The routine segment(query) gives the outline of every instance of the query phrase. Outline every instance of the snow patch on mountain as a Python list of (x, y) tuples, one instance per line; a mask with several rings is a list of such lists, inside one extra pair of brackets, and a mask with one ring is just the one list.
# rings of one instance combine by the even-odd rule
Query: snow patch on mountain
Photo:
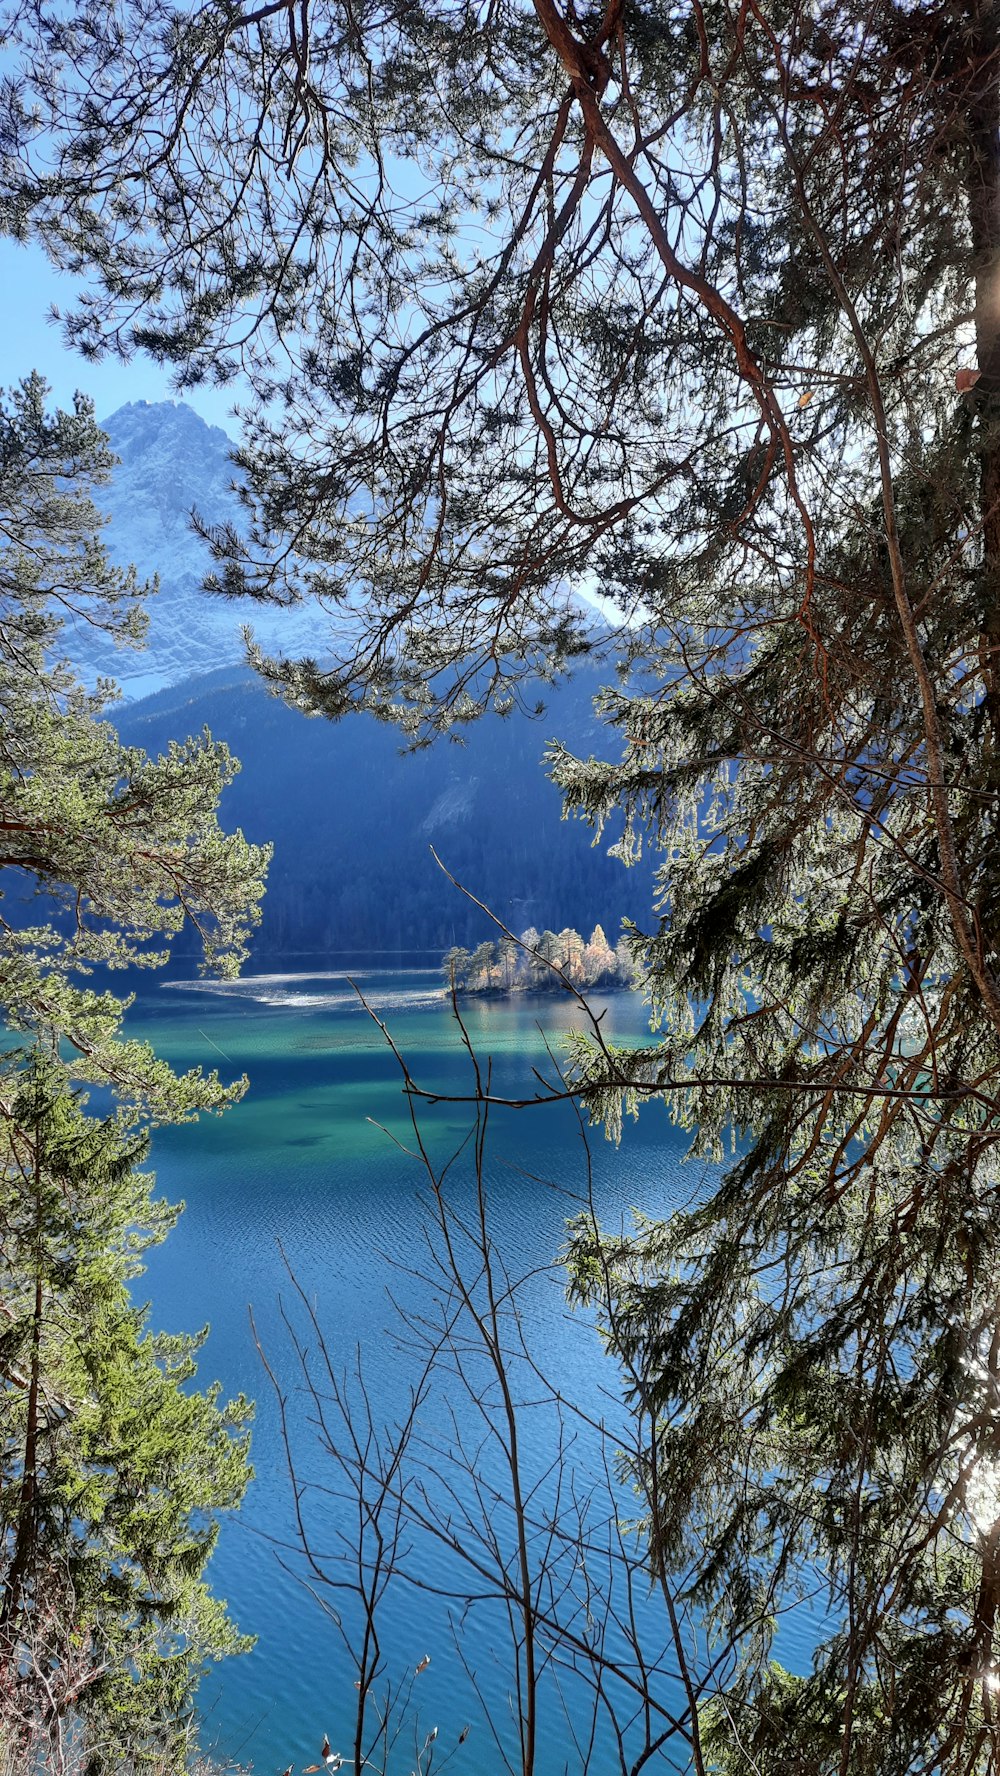
[(191, 676), (244, 660), (241, 626), (250, 623), (265, 651), (290, 654), (322, 652), (322, 618), (314, 609), (270, 610), (251, 600), (227, 600), (206, 594), (200, 587), (212, 564), (207, 546), (191, 527), (192, 508), (210, 525), (243, 524), (247, 519), (234, 488), (233, 442), (225, 431), (207, 423), (182, 401), (128, 403), (101, 423), (119, 460), (108, 487), (98, 490), (98, 502), (110, 517), (102, 538), (115, 563), (135, 565), (141, 579), (159, 575), (160, 591), (148, 601), (149, 627), (146, 648), (141, 652), (115, 648), (86, 630), (69, 639), (74, 663), (89, 683), (99, 675), (116, 678), (126, 698), (134, 699), (175, 684)]
[(421, 832), (428, 836), (452, 825), (457, 821), (471, 819), (474, 810), (479, 779), (475, 776), (460, 777), (456, 775), (435, 801), (421, 824)]

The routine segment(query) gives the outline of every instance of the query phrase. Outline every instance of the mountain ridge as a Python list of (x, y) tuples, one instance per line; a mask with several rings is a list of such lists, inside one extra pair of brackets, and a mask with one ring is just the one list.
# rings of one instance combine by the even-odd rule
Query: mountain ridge
[(109, 519), (101, 536), (111, 558), (118, 566), (134, 565), (141, 579), (159, 576), (160, 590), (149, 598), (147, 646), (140, 652), (118, 648), (82, 624), (66, 637), (74, 665), (89, 684), (99, 676), (114, 678), (125, 699), (135, 699), (221, 665), (235, 665), (246, 660), (241, 628), (249, 623), (266, 651), (316, 652), (317, 620), (312, 610), (271, 610), (253, 600), (214, 598), (201, 585), (212, 564), (209, 548), (190, 523), (193, 508), (209, 526), (244, 523), (246, 516), (236, 490), (235, 443), (221, 427), (210, 425), (182, 400), (128, 402), (99, 422), (119, 460), (106, 487), (97, 491), (97, 502)]

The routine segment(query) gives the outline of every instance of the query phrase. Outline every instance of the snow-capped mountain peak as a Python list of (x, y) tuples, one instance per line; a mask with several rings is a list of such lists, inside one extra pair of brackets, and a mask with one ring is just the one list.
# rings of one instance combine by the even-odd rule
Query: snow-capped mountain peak
[(111, 519), (102, 538), (115, 563), (135, 566), (141, 579), (159, 575), (160, 593), (149, 601), (148, 647), (141, 653), (113, 648), (91, 631), (67, 639), (75, 664), (88, 681), (100, 675), (116, 678), (127, 697), (142, 696), (201, 672), (235, 664), (245, 657), (240, 627), (249, 621), (265, 648), (281, 652), (316, 651), (321, 644), (314, 612), (271, 612), (250, 600), (235, 602), (214, 598), (200, 590), (211, 563), (206, 545), (191, 527), (192, 509), (209, 524), (240, 523), (246, 518), (234, 489), (233, 441), (222, 428), (208, 424), (182, 400), (127, 403), (101, 422), (119, 462), (107, 487), (98, 490), (97, 500)]

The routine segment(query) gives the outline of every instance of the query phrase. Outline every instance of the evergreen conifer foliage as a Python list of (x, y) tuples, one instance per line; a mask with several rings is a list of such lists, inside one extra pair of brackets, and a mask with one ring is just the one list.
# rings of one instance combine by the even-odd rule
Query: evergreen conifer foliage
[(244, 1645), (201, 1576), (217, 1534), (217, 1511), (238, 1504), (248, 1480), (245, 1400), (219, 1406), (217, 1386), (202, 1394), (187, 1389), (201, 1337), (154, 1335), (126, 1287), (141, 1271), (141, 1254), (169, 1231), (177, 1212), (151, 1198), (152, 1177), (140, 1169), (149, 1141), (84, 1113), (61, 1069), (37, 1058), (24, 1069), (3, 1116), (0, 1285), (0, 1437), (0, 1531), (8, 1558), (0, 1622), (3, 1682), (0, 1734), (14, 1769), (44, 1749), (56, 1770), (59, 1740), (82, 1721), (89, 1769), (184, 1766), (194, 1688), (205, 1663)]
[[(8, 7), (25, 59), (4, 101), (3, 222), (96, 277), (69, 330), (85, 348), (149, 346), (190, 381), (244, 369), (259, 396), (241, 452), (253, 522), (248, 541), (216, 535), (220, 589), (318, 598), (342, 622), (338, 661), (260, 662), (296, 703), (334, 715), (363, 702), (426, 734), (515, 696), (521, 672), (554, 671), (595, 640), (565, 590), (584, 575), (631, 620), (620, 646), (644, 666), (643, 693), (606, 692), (607, 758), (552, 757), (569, 809), (596, 823), (625, 816), (623, 850), (651, 842), (663, 857), (655, 918), (631, 946), (648, 982), (659, 1038), (640, 1054), (580, 1047), (580, 1087), (612, 1129), (645, 1097), (661, 1097), (706, 1153), (738, 1145), (722, 1187), (688, 1214), (623, 1241), (578, 1227), (572, 1253), (574, 1289), (598, 1305), (636, 1407), (652, 1424), (648, 1458), (636, 1466), (654, 1572), (701, 1555), (700, 1601), (746, 1644), (741, 1677), (704, 1718), (695, 1768), (849, 1776), (1000, 1768), (1000, 1350), (998, 1284), (1000, 432), (1000, 16), (991, 0), (872, 5), (570, 4), (209, 6)], [(771, 1624), (804, 1583), (820, 1588), (828, 1622), (809, 1676), (772, 1663)]]
[[(208, 965), (235, 972), (256, 919), (267, 853), (218, 828), (218, 800), (236, 765), (209, 735), (171, 745), (159, 759), (123, 745), (103, 716), (115, 693), (110, 683), (86, 691), (63, 659), (71, 624), (97, 623), (125, 645), (141, 641), (144, 585), (106, 559), (95, 497), (113, 462), (89, 403), (78, 396), (73, 413), (49, 413), (43, 380), (34, 375), (0, 400), (0, 854), (5, 916), (0, 917), (0, 1003), (7, 1033), (0, 1064), (0, 1755), (11, 1772), (184, 1768), (194, 1690), (205, 1663), (244, 1644), (202, 1578), (222, 1510), (237, 1504), (247, 1483), (246, 1402), (190, 1389), (200, 1337), (156, 1335), (128, 1293), (146, 1247), (164, 1237), (177, 1213), (152, 1197), (152, 1176), (143, 1170), (151, 1124), (223, 1109), (246, 1088), (194, 1070), (182, 1076), (122, 1031), (123, 1000), (90, 984), (93, 967), (156, 966), (186, 919), (198, 926)], [(103, 1120), (90, 1114), (76, 1080), (111, 1088), (115, 1109)]]
[[(73, 623), (98, 624), (124, 645), (141, 644), (144, 595), (155, 590), (110, 563), (99, 539), (103, 521), (93, 496), (109, 475), (113, 459), (88, 402), (79, 397), (73, 414), (47, 412), (45, 382), (35, 375), (0, 402), (0, 712), (0, 860), (6, 892), (20, 903), (18, 916), (0, 922), (0, 1001), (8, 1024), (44, 1037), (55, 1030), (73, 1046), (77, 1075), (115, 1086), (122, 1107), (151, 1108), (165, 1120), (222, 1105), (235, 1095), (215, 1077), (193, 1073), (180, 1083), (143, 1047), (120, 1037), (121, 1005), (112, 993), (92, 991), (83, 981), (94, 965), (154, 967), (164, 962), (171, 938), (188, 919), (198, 927), (207, 963), (228, 974), (237, 970), (256, 918), (268, 853), (218, 829), (218, 801), (238, 764), (208, 735), (171, 744), (159, 759), (122, 744), (104, 715), (115, 694), (110, 682), (85, 691), (64, 659)], [(27, 890), (38, 894), (41, 918), (29, 921)]]

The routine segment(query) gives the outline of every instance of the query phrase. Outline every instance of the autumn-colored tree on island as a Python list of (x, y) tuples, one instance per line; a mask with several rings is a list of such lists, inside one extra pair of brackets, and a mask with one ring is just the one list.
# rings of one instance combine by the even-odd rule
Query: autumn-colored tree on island
[(599, 923), (587, 941), (570, 927), (557, 934), (528, 928), (517, 940), (506, 936), (497, 941), (485, 940), (473, 952), (454, 945), (442, 959), (447, 984), (467, 993), (560, 991), (568, 984), (573, 988), (634, 984), (635, 973), (631, 957), (624, 943), (612, 950)]

